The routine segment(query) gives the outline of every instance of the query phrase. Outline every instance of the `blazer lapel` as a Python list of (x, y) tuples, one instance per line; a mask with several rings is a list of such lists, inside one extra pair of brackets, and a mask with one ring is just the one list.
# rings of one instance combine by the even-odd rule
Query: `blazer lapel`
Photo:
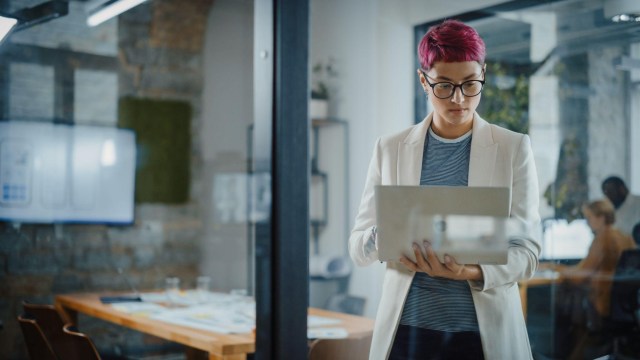
[(494, 143), (490, 125), (475, 113), (472, 136), (468, 181), (468, 186), (491, 186), (492, 184), (498, 149), (498, 144)]
[(432, 119), (432, 113), (420, 123), (416, 125), (403, 141), (398, 144), (398, 151), (397, 172), (398, 176), (397, 181), (397, 185), (409, 185), (414, 186), (420, 184), (420, 178), (422, 166), (424, 144), (428, 128)]

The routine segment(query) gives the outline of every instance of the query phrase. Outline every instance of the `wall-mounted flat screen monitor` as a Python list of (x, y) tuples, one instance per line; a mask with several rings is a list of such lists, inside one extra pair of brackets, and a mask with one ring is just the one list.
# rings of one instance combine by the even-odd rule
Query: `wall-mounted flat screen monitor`
[(136, 147), (134, 134), (131, 130), (93, 126), (75, 126), (34, 122), (10, 121), (0, 123), (0, 220), (25, 223), (77, 222), (92, 223), (129, 223), (133, 222)]

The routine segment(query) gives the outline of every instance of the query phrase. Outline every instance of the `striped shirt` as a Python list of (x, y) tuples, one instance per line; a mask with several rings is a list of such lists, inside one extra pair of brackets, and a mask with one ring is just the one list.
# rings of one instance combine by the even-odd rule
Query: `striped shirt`
[[(470, 289), (467, 281), (461, 281), (432, 277), (421, 271), (415, 274), (404, 306), (400, 324), (433, 330), (452, 332), (471, 331), (479, 331), (476, 313)], [(423, 158), (420, 185), (467, 186), (471, 143), (471, 131), (456, 139), (445, 139), (436, 135), (430, 127), (423, 152)]]

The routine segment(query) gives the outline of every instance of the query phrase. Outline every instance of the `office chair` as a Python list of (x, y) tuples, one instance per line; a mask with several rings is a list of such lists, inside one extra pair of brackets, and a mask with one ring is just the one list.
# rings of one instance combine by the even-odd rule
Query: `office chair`
[(60, 360), (56, 355), (53, 349), (44, 334), (35, 320), (24, 314), (18, 317), (18, 321), (21, 327), (28, 353), (31, 360)]
[(613, 352), (614, 356), (618, 353), (621, 342), (627, 341), (634, 336), (638, 338), (640, 334), (639, 321), (636, 317), (636, 312), (640, 306), (638, 296), (640, 289), (640, 249), (626, 250), (622, 253), (615, 270), (614, 276), (611, 289), (610, 306), (610, 315), (607, 320), (606, 330), (611, 332), (613, 340)]
[(330, 296), (325, 306), (325, 309), (338, 312), (361, 316), (364, 312), (364, 307), (366, 302), (365, 298), (350, 295), (346, 294), (335, 294)]
[(310, 346), (308, 360), (367, 360), (369, 357), (369, 353), (372, 339), (371, 335), (359, 338), (331, 339), (318, 339), (313, 341)]
[(640, 290), (640, 249), (624, 250), (617, 264), (612, 280), (610, 295), (610, 312), (608, 317), (602, 318), (592, 307), (584, 306), (587, 317), (587, 323), (588, 335), (583, 340), (590, 338), (600, 339), (600, 343), (606, 346), (598, 345), (590, 349), (585, 347), (585, 351), (590, 351), (588, 358), (601, 357), (606, 354), (610, 360), (617, 359), (627, 359), (626, 353), (640, 351), (637, 340), (640, 339), (640, 319), (635, 318), (639, 306), (638, 297)]
[(64, 334), (67, 341), (70, 345), (64, 360), (100, 360), (101, 358), (92, 340), (85, 334), (79, 332), (75, 326), (71, 324), (68, 324), (63, 327)]
[(68, 339), (65, 335), (63, 329), (64, 325), (68, 322), (57, 310), (53, 305), (35, 304), (23, 301), (23, 312), (35, 320), (44, 334), (46, 338), (56, 354), (63, 359), (67, 358), (70, 344)]

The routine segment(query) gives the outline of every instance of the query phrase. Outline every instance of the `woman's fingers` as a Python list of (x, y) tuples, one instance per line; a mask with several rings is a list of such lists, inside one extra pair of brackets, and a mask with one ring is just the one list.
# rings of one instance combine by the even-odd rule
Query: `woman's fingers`
[(400, 258), (400, 262), (406, 267), (410, 270), (414, 272), (418, 272), (419, 270), (416, 264), (408, 258), (406, 256), (403, 256)]
[(423, 253), (422, 252), (419, 245), (414, 243), (413, 247), (415, 256), (416, 258), (416, 263), (421, 270), (431, 275), (431, 272), (432, 268), (431, 263), (426, 260)]
[(428, 241), (424, 241), (423, 245), (425, 250), (426, 256), (426, 261), (430, 264), (430, 268), (435, 272), (432, 276), (442, 276), (443, 265), (438, 258), (430, 243)]
[(410, 259), (406, 256), (401, 256), (400, 261), (408, 269), (414, 272), (423, 272), (434, 277), (440, 277), (452, 279), (458, 279), (464, 270), (464, 265), (458, 264), (454, 258), (446, 254), (444, 258), (445, 263), (441, 263), (431, 245), (428, 241), (425, 240), (422, 247), (414, 243), (413, 247), (414, 253), (416, 259), (415, 262)]
[(461, 265), (456, 262), (454, 258), (448, 255), (445, 255), (445, 265), (447, 268), (449, 270), (456, 275), (456, 276), (461, 274), (464, 269), (464, 265)]

